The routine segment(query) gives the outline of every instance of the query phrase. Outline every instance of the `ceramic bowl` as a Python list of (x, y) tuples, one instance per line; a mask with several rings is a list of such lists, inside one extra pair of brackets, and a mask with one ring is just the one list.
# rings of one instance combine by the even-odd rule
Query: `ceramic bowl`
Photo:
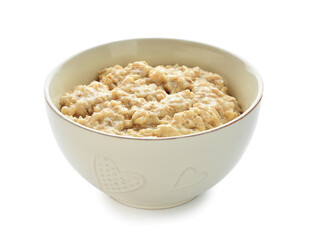
[[(54, 134), (58, 144), (66, 158), (75, 169), (90, 183), (116, 200), (130, 206), (153, 209), (172, 207), (186, 202), (211, 188), (228, 174), (236, 164), (244, 152), (253, 133), (256, 124), (263, 91), (262, 80), (252, 66), (242, 59), (228, 52), (216, 47), (196, 42), (172, 39), (132, 39), (105, 44), (82, 52), (65, 61), (48, 76), (45, 86), (45, 96), (48, 116)], [(118, 64), (123, 66), (136, 60), (144, 60), (153, 66), (161, 64), (175, 64), (186, 65), (190, 67), (198, 66), (205, 70), (218, 73), (223, 76), (226, 84), (230, 90), (230, 94), (237, 98), (244, 112), (241, 116), (226, 124), (216, 128), (195, 134), (174, 137), (156, 138), (140, 138), (114, 135), (97, 131), (83, 126), (68, 119), (59, 111), (59, 99), (66, 92), (72, 90), (74, 86), (81, 84), (87, 84), (96, 78), (100, 69)]]

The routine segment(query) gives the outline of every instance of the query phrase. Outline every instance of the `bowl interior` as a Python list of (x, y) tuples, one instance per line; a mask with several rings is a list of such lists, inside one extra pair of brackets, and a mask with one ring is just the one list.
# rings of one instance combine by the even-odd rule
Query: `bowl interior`
[(149, 65), (155, 66), (158, 65), (177, 64), (192, 67), (198, 66), (205, 70), (218, 73), (223, 77), (225, 82), (229, 89), (230, 94), (237, 98), (241, 106), (243, 111), (247, 111), (260, 96), (262, 87), (261, 82), (256, 72), (246, 62), (231, 54), (225, 51), (215, 47), (199, 43), (181, 40), (165, 39), (133, 39), (102, 45), (85, 51), (70, 58), (52, 72), (48, 79), (45, 90), (48, 94), (50, 99), (56, 108), (59, 109), (59, 99), (64, 93), (73, 89), (76, 85), (89, 83), (98, 78), (98, 71), (105, 67), (113, 66), (118, 64), (124, 66), (131, 62), (142, 60), (147, 61)]

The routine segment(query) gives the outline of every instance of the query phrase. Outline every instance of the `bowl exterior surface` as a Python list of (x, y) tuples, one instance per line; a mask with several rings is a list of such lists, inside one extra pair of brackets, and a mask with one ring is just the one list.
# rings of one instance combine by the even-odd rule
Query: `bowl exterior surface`
[(119, 138), (96, 133), (82, 128), (63, 119), (47, 106), (50, 123), (56, 139), (63, 153), (73, 167), (86, 179), (93, 185), (117, 200), (129, 205), (146, 208), (161, 208), (173, 206), (187, 201), (206, 191), (220, 181), (235, 165), (242, 155), (252, 135), (257, 119), (260, 105), (258, 105), (252, 112), (237, 122), (227, 127), (211, 132), (195, 136), (174, 139), (156, 140), (144, 140)]

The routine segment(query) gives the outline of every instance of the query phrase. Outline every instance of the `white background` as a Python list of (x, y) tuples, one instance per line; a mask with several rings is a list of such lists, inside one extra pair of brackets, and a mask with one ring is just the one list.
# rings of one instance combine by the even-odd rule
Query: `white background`
[[(1, 148), (0, 177), (0, 239), (216, 239), (323, 239), (323, 190), (322, 125), (323, 111), (322, 104), (323, 70), (323, 18), (321, 1), (191, 1), (90, 1), (0, 1), (1, 42), (0, 47)], [(43, 95), (43, 84), (48, 73), (62, 61), (80, 51), (101, 44), (117, 40), (144, 37), (164, 37), (194, 40), (218, 46), (243, 57), (255, 66), (262, 75), (265, 85), (265, 92), (258, 124), (253, 139), (238, 165), (226, 178), (213, 188), (188, 204), (167, 210), (143, 210), (127, 207), (112, 200), (89, 184), (75, 172), (64, 158), (55, 141), (47, 120)]]

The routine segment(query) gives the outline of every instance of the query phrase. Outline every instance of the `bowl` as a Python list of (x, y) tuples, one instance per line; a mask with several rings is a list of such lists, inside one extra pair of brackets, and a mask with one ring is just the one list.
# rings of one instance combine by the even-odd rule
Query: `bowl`
[[(196, 42), (173, 39), (131, 39), (106, 44), (84, 51), (68, 59), (49, 74), (45, 84), (45, 97), (48, 116), (52, 130), (59, 146), (66, 158), (78, 173), (93, 185), (116, 200), (127, 205), (141, 208), (156, 209), (172, 207), (185, 203), (214, 186), (229, 173), (241, 157), (247, 146), (255, 128), (263, 92), (263, 85), (260, 77), (253, 67), (244, 60), (228, 52), (216, 47)], [(194, 134), (173, 137), (155, 138), (140, 138), (128, 136), (119, 136), (94, 130), (74, 122), (63, 115), (59, 110), (59, 99), (66, 92), (72, 90), (74, 86), (81, 84), (87, 84), (98, 77), (98, 71), (105, 67), (117, 65), (124, 65), (139, 60), (144, 60), (153, 66), (163, 64), (179, 64), (191, 67), (198, 66), (205, 70), (218, 73), (222, 76), (232, 95), (237, 98), (244, 112), (239, 117), (228, 123), (213, 129)]]

